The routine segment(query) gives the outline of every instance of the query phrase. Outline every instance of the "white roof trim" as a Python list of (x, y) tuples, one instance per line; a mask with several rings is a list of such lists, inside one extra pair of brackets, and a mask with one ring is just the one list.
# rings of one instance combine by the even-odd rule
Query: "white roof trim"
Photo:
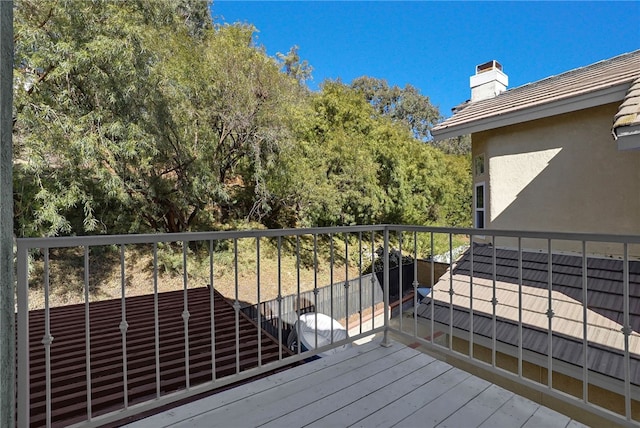
[(441, 130), (432, 133), (436, 141), (460, 136), (535, 120), (607, 104), (623, 100), (632, 82), (627, 82), (595, 91), (554, 101), (507, 113), (484, 118), (464, 124)]
[(617, 136), (617, 147), (619, 151), (640, 151), (640, 126), (636, 126), (636, 132), (623, 133)]

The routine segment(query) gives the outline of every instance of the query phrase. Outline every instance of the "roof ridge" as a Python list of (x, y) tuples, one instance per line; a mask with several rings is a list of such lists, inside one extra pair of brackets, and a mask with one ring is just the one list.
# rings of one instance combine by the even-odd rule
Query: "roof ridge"
[(640, 49), (625, 53), (584, 66), (509, 89), (491, 98), (467, 103), (456, 108), (453, 115), (433, 127), (431, 131), (436, 139), (476, 132), (520, 123), (524, 121), (543, 118), (548, 116), (596, 106), (618, 100), (622, 100), (632, 81), (640, 77)]
[[(557, 74), (546, 77), (533, 82), (529, 82), (524, 84), (507, 90), (492, 98), (485, 100), (481, 100), (472, 104), (480, 103), (484, 101), (494, 100), (506, 94), (529, 87), (533, 88), (552, 81), (561, 79), (579, 72), (585, 72), (614, 63), (629, 58), (633, 58), (636, 54), (640, 59), (640, 49), (629, 52), (610, 58), (598, 61), (594, 63), (585, 66), (579, 67)], [(635, 73), (631, 73), (631, 77), (637, 73), (640, 77), (640, 70)]]

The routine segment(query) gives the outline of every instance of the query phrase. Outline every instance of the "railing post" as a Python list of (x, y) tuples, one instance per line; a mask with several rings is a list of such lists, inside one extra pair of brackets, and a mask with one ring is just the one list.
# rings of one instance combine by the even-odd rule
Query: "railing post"
[(11, 427), (15, 425), (15, 341), (14, 294), (15, 290), (14, 277), (13, 246), (13, 197), (12, 174), (13, 163), (12, 159), (13, 97), (13, 1), (0, 1), (0, 427)]
[(384, 318), (384, 337), (381, 345), (385, 347), (390, 347), (391, 343), (388, 336), (389, 328), (390, 303), (389, 300), (389, 231), (388, 226), (385, 226), (384, 231), (383, 263), (383, 296)]

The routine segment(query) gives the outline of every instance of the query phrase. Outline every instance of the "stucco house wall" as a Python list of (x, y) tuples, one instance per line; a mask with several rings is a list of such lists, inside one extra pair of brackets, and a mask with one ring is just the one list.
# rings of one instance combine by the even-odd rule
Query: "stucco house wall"
[[(474, 184), (485, 183), (485, 227), (490, 229), (623, 234), (637, 234), (640, 229), (640, 151), (619, 151), (611, 135), (612, 117), (616, 114), (619, 102), (472, 134), (473, 159), (484, 154), (484, 174), (474, 176)], [(591, 243), (588, 252), (606, 255), (622, 255), (622, 248), (618, 245)], [(579, 249), (567, 243), (554, 242), (554, 250), (574, 251)], [(527, 242), (526, 247), (546, 249), (546, 242)], [(633, 255), (640, 256), (640, 248), (629, 248)], [(501, 246), (515, 246), (515, 243), (502, 242)]]

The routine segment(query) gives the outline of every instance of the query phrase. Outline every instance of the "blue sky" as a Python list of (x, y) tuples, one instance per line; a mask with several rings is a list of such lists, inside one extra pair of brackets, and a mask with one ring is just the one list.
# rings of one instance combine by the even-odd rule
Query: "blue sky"
[(451, 108), (469, 98), (469, 77), (474, 73), (476, 65), (495, 59), (500, 62), (509, 78), (509, 88), (515, 87), (640, 48), (640, 2), (496, 2), (364, 1), (249, 1), (213, 0), (212, 13), (215, 22), (240, 22), (253, 24), (257, 29), (256, 42), (265, 47), (268, 54), (285, 53), (294, 45), (299, 46), (299, 55), (313, 66), (313, 81), (308, 84), (314, 90), (325, 80), (340, 78), (345, 84), (362, 75), (385, 79), (389, 84), (403, 86), (409, 83), (428, 96), (446, 118), (451, 115)]

